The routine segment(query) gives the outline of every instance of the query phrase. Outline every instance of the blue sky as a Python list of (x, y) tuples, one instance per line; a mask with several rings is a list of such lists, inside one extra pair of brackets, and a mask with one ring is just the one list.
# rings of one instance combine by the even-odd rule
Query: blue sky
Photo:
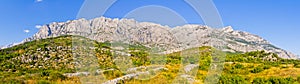
[[(236, 30), (240, 30), (249, 32), (260, 36), (266, 39), (275, 45), (279, 47), (290, 51), (296, 54), (300, 54), (300, 40), (298, 39), (300, 36), (300, 29), (298, 25), (300, 21), (300, 9), (299, 0), (213, 0), (223, 20), (224, 26), (232, 26)], [(80, 8), (84, 1), (82, 0), (38, 0), (2, 0), (0, 3), (0, 8), (1, 12), (0, 17), (0, 29), (1, 27), (0, 35), (0, 45), (4, 45), (15, 42), (19, 42), (26, 38), (31, 36), (38, 31), (37, 25), (41, 25), (46, 24), (53, 22), (62, 22), (75, 19)], [(120, 0), (109, 9), (104, 15), (105, 17), (118, 18), (123, 17), (127, 13), (137, 7), (145, 5), (159, 5), (167, 7), (175, 11), (187, 20), (190, 24), (203, 24), (201, 18), (185, 3), (181, 0)]]

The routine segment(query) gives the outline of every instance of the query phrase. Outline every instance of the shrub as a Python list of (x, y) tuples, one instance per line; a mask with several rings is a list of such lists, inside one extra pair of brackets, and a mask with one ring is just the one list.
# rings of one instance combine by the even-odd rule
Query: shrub
[(264, 65), (263, 67), (264, 71), (266, 69), (270, 69), (272, 67), (269, 65)]
[(240, 76), (228, 76), (224, 75), (226, 76), (223, 75), (220, 77), (219, 84), (248, 84), (249, 83), (248, 80), (247, 80), (244, 78)]
[(296, 81), (292, 78), (290, 77), (286, 78), (280, 83), (283, 84), (292, 84)]
[(272, 77), (271, 78), (270, 77), (268, 81), (273, 84), (291, 84), (295, 83), (295, 80), (294, 79), (290, 77), (286, 78), (282, 78)]
[(273, 77), (269, 78), (269, 81), (273, 84), (280, 84), (280, 81), (281, 79)]
[(40, 80), (36, 83), (39, 84), (50, 84), (50, 82), (45, 80)]
[(237, 63), (234, 67), (237, 69), (241, 69), (245, 67), (243, 65), (238, 63), (238, 65)]
[(296, 68), (300, 68), (300, 66), (298, 62), (294, 62), (294, 67)]
[(213, 58), (210, 56), (200, 56), (199, 67), (200, 70), (208, 70), (208, 68), (209, 68), (212, 61), (211, 59)]
[(267, 79), (263, 78), (254, 78), (252, 84), (266, 84), (270, 83)]
[(25, 84), (23, 80), (17, 79), (8, 79), (6, 80), (0, 79), (0, 84)]
[(252, 70), (250, 71), (253, 73), (258, 73), (263, 71), (264, 69), (263, 68), (258, 66), (259, 67), (256, 67)]
[(58, 72), (52, 72), (49, 74), (51, 78), (51, 80), (59, 80), (57, 79), (65, 80), (67, 77)]
[(149, 53), (147, 53), (144, 51), (140, 51), (136, 52), (130, 52), (132, 61), (133, 61), (133, 64), (137, 66), (148, 65), (150, 64), (150, 58), (148, 57), (149, 55)]

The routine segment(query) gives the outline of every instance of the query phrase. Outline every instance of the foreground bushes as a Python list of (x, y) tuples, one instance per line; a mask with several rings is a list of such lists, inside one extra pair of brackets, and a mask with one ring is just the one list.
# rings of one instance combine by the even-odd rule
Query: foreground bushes
[(219, 82), (219, 84), (295, 84), (295, 83), (297, 84), (297, 81), (300, 81), (300, 80), (294, 79), (290, 77), (286, 78), (271, 77), (267, 79), (268, 78), (254, 78), (252, 82), (247, 78), (246, 78), (239, 76), (233, 75), (235, 76), (228, 76), (224, 75), (226, 76), (221, 76)]
[(272, 77), (268, 79), (262, 78), (255, 78), (252, 83), (255, 84), (292, 84), (296, 83), (296, 80), (292, 78), (280, 78)]
[(219, 84), (248, 84), (249, 82), (249, 80), (244, 78), (240, 76), (228, 76), (224, 75), (226, 76), (221, 76), (219, 80)]

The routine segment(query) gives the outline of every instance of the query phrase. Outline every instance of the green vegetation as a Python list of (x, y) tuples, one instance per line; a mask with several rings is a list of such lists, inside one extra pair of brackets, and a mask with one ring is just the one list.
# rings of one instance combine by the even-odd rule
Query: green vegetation
[(143, 66), (141, 65), (145, 66), (150, 64), (150, 59), (146, 56), (149, 56), (149, 53), (143, 51), (139, 51), (137, 52), (131, 52), (130, 55), (131, 53), (131, 58), (132, 60), (134, 65), (139, 66)]
[[(158, 60), (165, 55), (154, 53), (156, 54), (150, 54), (151, 49), (141, 45), (142, 44), (134, 44), (102, 42), (98, 42), (77, 36), (62, 36), (58, 37), (45, 39), (29, 42), (6, 49), (0, 50), (0, 84), (18, 84), (22, 83), (33, 84), (72, 84), (81, 83), (78, 81), (83, 80), (76, 76), (70, 77), (63, 74), (70, 73), (74, 73), (81, 70), (104, 70), (103, 75), (108, 79), (114, 79), (125, 75), (129, 73), (124, 72), (114, 63), (114, 59), (127, 55), (129, 56), (129, 60), (131, 60), (133, 65), (137, 67), (142, 66), (150, 66), (154, 64), (162, 64), (166, 62), (164, 66), (166, 68), (153, 78), (149, 80), (138, 80), (133, 78), (123, 81), (124, 83), (147, 84), (165, 84), (172, 83), (180, 71), (180, 67), (184, 66), (181, 64), (198, 64), (199, 66), (194, 69), (197, 73), (195, 75), (195, 83), (203, 83), (207, 75), (211, 65), (215, 60), (212, 59), (222, 59), (217, 56), (212, 56), (217, 50), (211, 47), (206, 46), (184, 50), (182, 51), (166, 54), (166, 60)], [(254, 52), (240, 53), (231, 53), (227, 52), (223, 70), (218, 82), (221, 84), (300, 84), (300, 60), (286, 59), (279, 58), (277, 54), (261, 51), (252, 51)], [(96, 59), (91, 58), (89, 53), (92, 53)], [(89, 47), (79, 47), (75, 45), (85, 45)], [(91, 76), (99, 75), (99, 73), (91, 73)], [(72, 50), (75, 46), (80, 51)], [(150, 55), (155, 55), (155, 58), (149, 58)], [(97, 60), (97, 64), (90, 63)], [(127, 49), (118, 49), (120, 46)], [(155, 59), (160, 61), (151, 61), (151, 59)], [(92, 67), (82, 67), (86, 65), (90, 66)], [(87, 80), (90, 76), (86, 76)]]

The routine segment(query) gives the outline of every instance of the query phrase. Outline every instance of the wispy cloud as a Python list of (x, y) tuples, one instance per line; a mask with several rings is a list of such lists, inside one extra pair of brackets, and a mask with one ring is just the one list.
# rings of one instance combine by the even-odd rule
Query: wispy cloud
[(25, 33), (29, 33), (31, 31), (29, 30), (24, 30)]
[(43, 26), (40, 25), (36, 25), (35, 28), (39, 29)]
[(36, 0), (36, 2), (42, 2), (44, 0)]

